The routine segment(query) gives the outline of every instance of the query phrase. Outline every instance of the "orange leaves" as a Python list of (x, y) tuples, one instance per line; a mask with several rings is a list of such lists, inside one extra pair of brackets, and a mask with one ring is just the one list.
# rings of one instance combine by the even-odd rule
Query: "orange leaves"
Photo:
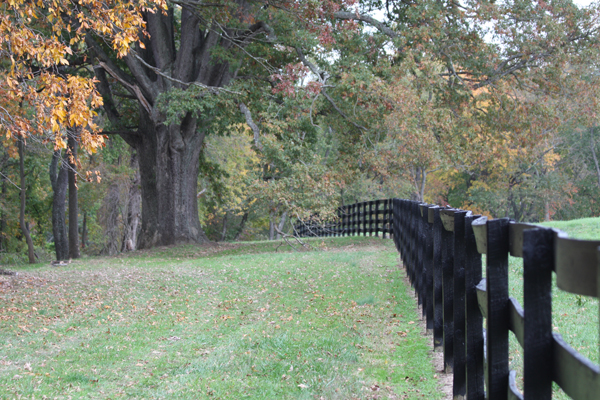
[(116, 1), (78, 0), (77, 4), (64, 0), (39, 0), (35, 2), (8, 0), (5, 12), (0, 17), (0, 52), (11, 65), (0, 72), (0, 94), (3, 100), (0, 110), (0, 130), (5, 131), (7, 139), (37, 135), (53, 141), (55, 149), (66, 148), (64, 136), (66, 128), (75, 128), (79, 130), (81, 147), (90, 154), (104, 144), (104, 137), (97, 134), (98, 128), (94, 121), (96, 114), (94, 110), (102, 105), (102, 99), (95, 89), (95, 81), (87, 77), (62, 73), (56, 74), (58, 67), (69, 65), (69, 57), (76, 56), (84, 58), (84, 54), (76, 54), (84, 49), (84, 37), (91, 30), (105, 39), (121, 57), (127, 54), (133, 43), (139, 42), (139, 35), (145, 27), (141, 11), (155, 9), (166, 9), (166, 1), (141, 0), (134, 2)]

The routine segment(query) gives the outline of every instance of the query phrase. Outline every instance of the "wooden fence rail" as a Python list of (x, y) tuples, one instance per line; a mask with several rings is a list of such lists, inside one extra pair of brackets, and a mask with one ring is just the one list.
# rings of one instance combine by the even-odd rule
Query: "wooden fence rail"
[[(445, 370), (453, 372), (453, 394), (455, 399), (511, 399), (544, 400), (552, 398), (552, 382), (556, 382), (573, 400), (600, 400), (600, 368), (569, 346), (560, 335), (552, 331), (552, 273), (556, 274), (558, 288), (574, 294), (600, 297), (600, 241), (571, 240), (563, 231), (501, 219), (491, 220), (464, 210), (446, 208), (400, 199), (387, 199), (347, 205), (339, 208), (337, 220), (324, 225), (301, 223), (294, 228), (299, 236), (337, 236), (389, 234), (393, 239), (422, 308), (427, 328), (432, 330), (434, 347), (443, 351)], [(523, 258), (524, 307), (508, 294), (508, 255)], [(523, 394), (517, 389), (515, 371), (509, 371), (509, 331), (513, 332), (524, 352)], [(485, 256), (485, 278), (483, 278), (482, 255)]]

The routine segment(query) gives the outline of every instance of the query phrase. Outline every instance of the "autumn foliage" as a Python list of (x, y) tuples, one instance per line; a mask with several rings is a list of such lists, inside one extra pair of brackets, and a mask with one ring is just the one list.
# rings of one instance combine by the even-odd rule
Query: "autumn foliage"
[(66, 129), (78, 128), (80, 146), (91, 154), (104, 143), (104, 137), (98, 134), (100, 128), (96, 122), (97, 110), (103, 103), (101, 96), (97, 93), (91, 67), (85, 55), (85, 37), (91, 30), (97, 34), (121, 56), (125, 55), (136, 41), (145, 24), (141, 12), (147, 9), (166, 7), (165, 3), (144, 1), (134, 2), (64, 1), (11, 1), (2, 1), (2, 13), (0, 17), (0, 54), (3, 65), (0, 83), (0, 94), (3, 99), (0, 115), (0, 125), (9, 144), (14, 138), (36, 136), (54, 144), (55, 149), (66, 149)]

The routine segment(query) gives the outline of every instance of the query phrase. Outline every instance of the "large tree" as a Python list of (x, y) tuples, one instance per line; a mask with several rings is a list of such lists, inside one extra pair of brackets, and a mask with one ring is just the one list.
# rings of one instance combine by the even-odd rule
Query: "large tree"
[[(396, 109), (412, 115), (406, 129), (418, 128), (429, 135), (455, 164), (462, 162), (460, 153), (472, 145), (474, 128), (495, 119), (490, 107), (482, 107), (476, 92), (485, 90), (500, 112), (514, 101), (549, 92), (560, 79), (559, 71), (570, 63), (570, 55), (590, 48), (596, 37), (596, 10), (580, 11), (568, 0), (541, 2), (510, 0), (502, 2), (473, 1), (387, 0), (270, 1), (218, 0), (207, 3), (200, 0), (148, 1), (98, 3), (92, 0), (80, 0), (77, 5), (68, 1), (15, 4), (0, 22), (0, 33), (11, 40), (1, 43), (6, 50), (23, 49), (14, 60), (19, 76), (2, 82), (16, 105), (24, 100), (44, 116), (39, 125), (51, 134), (57, 148), (66, 148), (64, 127), (81, 127), (81, 148), (90, 151), (101, 142), (101, 136), (90, 135), (93, 113), (83, 112), (100, 103), (96, 97), (90, 101), (80, 98), (89, 89), (89, 70), (93, 68), (97, 89), (103, 98), (107, 134), (118, 134), (137, 151), (140, 172), (142, 199), (142, 231), (137, 241), (140, 248), (183, 242), (207, 241), (198, 219), (197, 186), (200, 154), (207, 134), (219, 131), (236, 119), (251, 126), (255, 140), (273, 119), (273, 109), (298, 97), (297, 90), (304, 78), (303, 119), (336, 137), (324, 156), (324, 164), (335, 158), (341, 179), (349, 178), (352, 171), (382, 176), (389, 172), (376, 169), (386, 131), (380, 117)], [(413, 110), (395, 105), (405, 97), (386, 93), (386, 83), (409, 76)], [(423, 106), (442, 111), (436, 115), (451, 119), (432, 124), (422, 123), (417, 108)], [(544, 131), (522, 126), (515, 131), (516, 140), (533, 143)], [(26, 17), (31, 9), (46, 19), (46, 31), (27, 28)], [(22, 119), (1, 118), (12, 113), (0, 109), (0, 122), (25, 137)], [(439, 157), (425, 157), (419, 168), (422, 182)], [(484, 130), (491, 138), (515, 127), (507, 118), (503, 127)], [(17, 39), (16, 34), (45, 43), (39, 49)], [(521, 90), (514, 96), (495, 90), (512, 86)], [(368, 13), (375, 9), (384, 10), (381, 22)], [(304, 138), (305, 130), (300, 126), (296, 136)], [(389, 146), (389, 157), (394, 158), (395, 150)], [(17, 22), (19, 29), (10, 28)]]
[[(285, 66), (299, 59), (311, 65), (304, 55), (302, 46), (327, 45), (336, 16), (341, 19), (361, 19), (359, 14), (339, 11), (351, 6), (342, 2), (311, 2), (219, 1), (209, 3), (183, 0), (170, 3), (166, 11), (143, 12), (147, 35), (142, 35), (138, 44), (119, 62), (107, 47), (89, 33), (85, 41), (98, 65), (95, 70), (99, 83), (98, 88), (104, 99), (104, 108), (114, 130), (106, 133), (117, 133), (136, 149), (139, 158), (142, 192), (142, 229), (138, 243), (140, 248), (183, 242), (201, 242), (207, 240), (199, 222), (197, 204), (197, 181), (200, 155), (205, 136), (219, 120), (220, 105), (229, 106), (230, 110), (239, 107), (239, 117), (245, 115), (247, 121), (252, 119), (244, 102), (255, 96), (271, 97), (271, 84), (278, 85), (281, 92), (294, 82), (287, 78)], [(138, 109), (135, 118), (120, 111), (122, 90), (137, 101)], [(235, 80), (253, 80), (249, 83), (234, 84)], [(325, 75), (317, 78), (324, 83)]]

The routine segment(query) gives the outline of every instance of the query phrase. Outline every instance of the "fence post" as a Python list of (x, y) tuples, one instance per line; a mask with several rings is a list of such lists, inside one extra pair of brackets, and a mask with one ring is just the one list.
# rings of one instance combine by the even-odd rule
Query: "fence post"
[(407, 249), (407, 264), (408, 266), (409, 280), (413, 289), (415, 285), (414, 276), (414, 271), (415, 263), (414, 265), (415, 241), (416, 241), (414, 229), (413, 206), (414, 201), (408, 200), (405, 204), (405, 211), (404, 213), (406, 221), (406, 228), (407, 235), (402, 235), (406, 237)]
[(380, 200), (376, 200), (375, 203), (375, 236), (379, 237), (380, 225), (379, 210)]
[[(424, 301), (423, 296), (423, 257), (424, 243), (423, 220), (421, 216), (421, 203), (415, 201), (413, 208), (413, 217), (415, 229), (415, 267), (414, 271), (415, 279), (415, 287), (418, 297), (418, 304), (423, 306)], [(422, 312), (426, 310), (422, 306)]]
[(408, 233), (408, 257), (409, 275), (410, 283), (415, 290), (415, 295), (418, 296), (418, 293), (415, 280), (416, 257), (417, 249), (416, 250), (417, 234), (415, 224), (415, 201), (409, 200), (406, 205), (406, 216), (408, 227), (407, 231)]
[(393, 239), (397, 249), (403, 262), (405, 254), (403, 252), (401, 246), (401, 238), (402, 236), (401, 221), (405, 216), (401, 215), (402, 207), (402, 200), (398, 199), (393, 199), (392, 204), (392, 225)]
[(422, 315), (425, 319), (427, 325), (428, 321), (427, 309), (429, 305), (429, 289), (427, 285), (427, 272), (429, 269), (429, 255), (428, 251), (430, 250), (428, 242), (429, 236), (429, 225), (427, 221), (428, 217), (428, 206), (425, 204), (420, 204), (418, 218), (420, 226), (420, 255), (421, 259), (420, 274), (421, 302), (422, 302)]
[(553, 343), (552, 328), (552, 273), (554, 262), (554, 232), (549, 229), (530, 229), (523, 232), (524, 328), (524, 399), (529, 400), (549, 400), (552, 396), (552, 347)]
[(355, 222), (356, 228), (356, 232), (357, 236), (360, 236), (361, 232), (362, 212), (362, 203), (358, 203), (356, 209), (356, 218)]
[(373, 201), (369, 201), (368, 206), (369, 204), (369, 236), (373, 236)]
[(440, 216), (440, 208), (436, 206), (430, 209), (431, 220), (433, 221), (433, 272), (434, 304), (434, 324), (433, 331), (434, 349), (438, 348), (443, 349), (444, 338), (443, 317), (442, 266), (442, 234), (443, 228)]
[(348, 236), (347, 228), (348, 224), (348, 206), (346, 205), (342, 207), (342, 234), (340, 235), (344, 236)]
[(354, 236), (355, 231), (354, 230), (354, 221), (355, 217), (354, 213), (356, 212), (356, 203), (355, 203), (351, 205), (350, 206), (350, 213), (348, 223), (348, 236)]
[(362, 225), (362, 234), (363, 236), (367, 236), (367, 202), (362, 202), (362, 219), (361, 217)]
[(467, 212), (461, 210), (454, 212), (454, 333), (453, 352), (454, 356), (453, 377), (453, 392), (454, 398), (464, 398), (466, 395), (466, 348), (465, 343), (466, 337), (465, 300), (466, 296), (465, 273), (466, 252), (465, 233), (465, 219)]
[(466, 392), (469, 400), (483, 400), (485, 396), (484, 391), (484, 351), (483, 328), (483, 317), (478, 303), (476, 286), (479, 284), (482, 278), (482, 265), (481, 256), (477, 249), (475, 237), (472, 227), (472, 222), (480, 216), (467, 215), (465, 219), (465, 259), (466, 319)]
[(453, 371), (454, 351), (453, 343), (454, 327), (454, 312), (453, 308), (454, 282), (454, 250), (453, 246), (454, 242), (453, 238), (454, 234), (442, 227), (441, 232), (442, 262), (442, 285), (443, 307), (444, 357), (444, 368), (447, 373)]
[(386, 237), (386, 229), (389, 229), (389, 222), (390, 218), (388, 214), (388, 208), (389, 210), (391, 199), (386, 199), (388, 200), (383, 200), (383, 209), (382, 230), (382, 238), (385, 239)]
[(428, 330), (433, 330), (433, 308), (434, 304), (433, 299), (433, 224), (432, 226), (433, 221), (430, 221), (429, 216), (431, 207), (427, 205), (422, 206), (423, 213), (422, 217), (424, 222), (425, 250), (424, 248), (424, 270), (425, 280), (424, 284), (425, 298), (425, 303), (424, 307), (426, 310), (426, 326)]
[(486, 283), (486, 289), (488, 302), (487, 307), (486, 354), (487, 396), (488, 400), (503, 400), (507, 399), (509, 374), (508, 352), (509, 348), (508, 325), (508, 281), (509, 219), (495, 219), (487, 222)]

